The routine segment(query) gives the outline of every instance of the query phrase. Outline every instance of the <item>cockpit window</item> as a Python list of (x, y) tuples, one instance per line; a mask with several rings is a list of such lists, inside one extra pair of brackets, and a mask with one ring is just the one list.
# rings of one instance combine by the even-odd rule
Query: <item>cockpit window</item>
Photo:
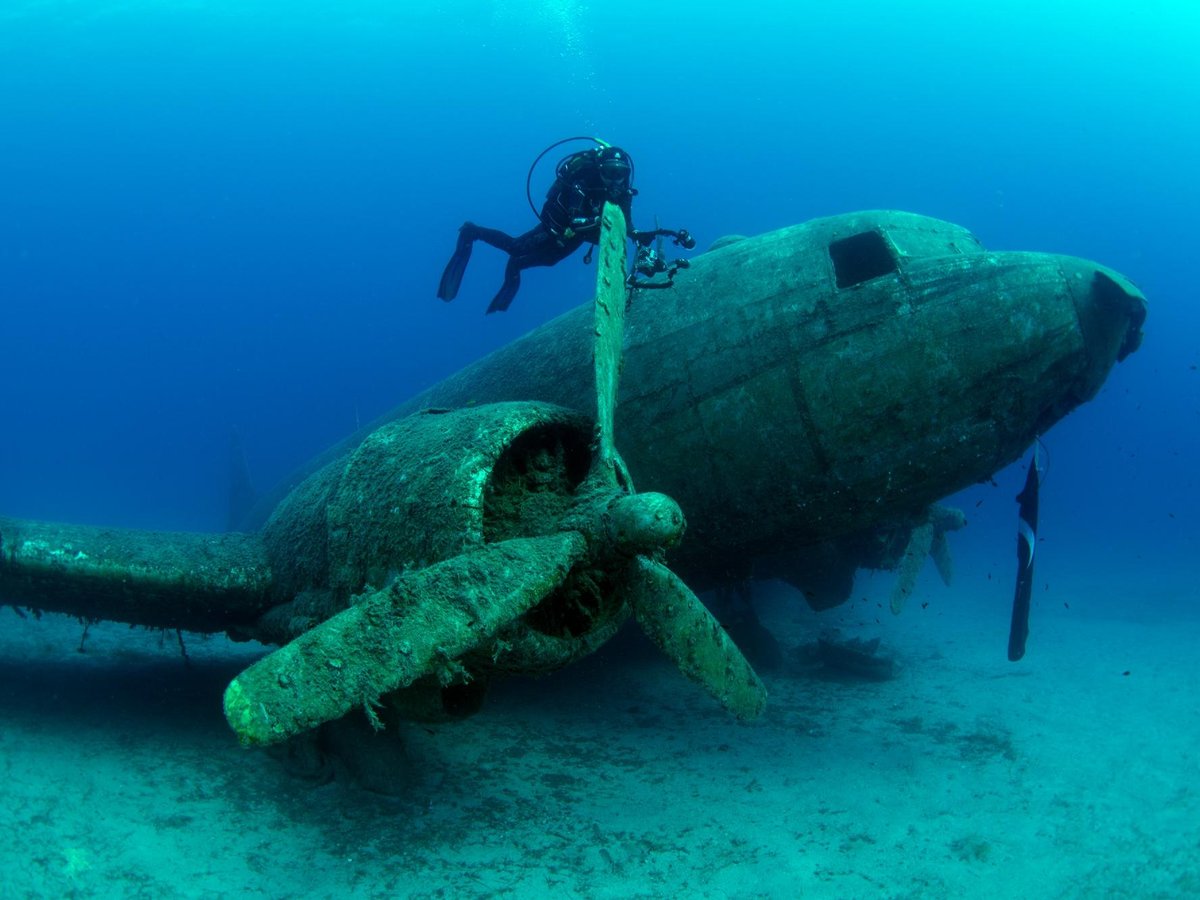
[(898, 271), (897, 261), (889, 244), (878, 231), (869, 231), (831, 242), (829, 250), (836, 274), (836, 283), (838, 288), (850, 287), (881, 276)]

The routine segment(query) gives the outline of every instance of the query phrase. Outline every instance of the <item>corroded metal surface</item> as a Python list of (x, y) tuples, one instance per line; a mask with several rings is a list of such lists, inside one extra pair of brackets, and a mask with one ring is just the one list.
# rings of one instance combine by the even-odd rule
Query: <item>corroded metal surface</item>
[(0, 518), (0, 602), (43, 610), (64, 612), (86, 620), (108, 619), (148, 626), (215, 632), (253, 621), (270, 606), (272, 575), (259, 535), (170, 533), (48, 523)]
[[(671, 290), (637, 294), (630, 305), (615, 441), (640, 489), (665, 491), (680, 503), (691, 525), (687, 540), (672, 556), (673, 566), (698, 587), (745, 570), (748, 561), (848, 536), (895, 518), (920, 514), (930, 503), (984, 478), (1016, 459), (1033, 438), (1096, 393), (1114, 362), (1136, 348), (1146, 307), (1141, 292), (1115, 272), (1077, 258), (1037, 253), (988, 251), (962, 227), (909, 212), (873, 211), (826, 218), (728, 244), (697, 257)], [(591, 413), (592, 401), (590, 306), (571, 311), (401, 405), (384, 418), (400, 417), (420, 409), (526, 398), (544, 400)], [(838, 260), (832, 249), (864, 236), (869, 243)], [(325, 455), (336, 459), (361, 440), (360, 434)]]
[[(876, 212), (837, 217), (726, 244), (700, 257), (673, 290), (637, 293), (625, 309), (623, 216), (605, 217), (595, 304), (569, 313), (431, 389), (318, 460), (273, 511), (260, 534), (175, 535), (0, 520), (0, 600), (77, 615), (232, 634), (286, 645), (236, 679), (225, 699), (230, 723), (249, 744), (279, 740), (361, 705), (372, 711), (389, 694), (396, 708), (435, 708), (438, 690), (482, 684), (495, 672), (545, 672), (576, 659), (608, 639), (630, 611), (677, 666), (741, 719), (756, 716), (766, 700), (762, 683), (692, 590), (746, 574), (749, 565), (799, 584), (813, 561), (828, 565), (830, 587), (813, 606), (842, 602), (846, 573), (867, 559), (902, 572), (892, 608), (901, 607), (927, 554), (950, 576), (945, 533), (963, 525), (961, 514), (932, 507), (933, 501), (997, 470), (1070, 410), (1094, 396), (1113, 364), (1137, 348), (1146, 302), (1120, 275), (1079, 259), (1041, 254), (987, 252), (960, 227), (907, 213)], [(667, 549), (691, 587), (662, 562)]]

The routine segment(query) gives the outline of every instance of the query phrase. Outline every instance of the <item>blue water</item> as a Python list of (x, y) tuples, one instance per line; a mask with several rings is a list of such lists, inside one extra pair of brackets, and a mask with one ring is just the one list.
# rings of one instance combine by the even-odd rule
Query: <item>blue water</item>
[(1192, 53), (1200, 16), (1191, 4), (1006, 3), (978, 8), (939, 2), (826, 4), (808, 14), (765, 2), (737, 12), (709, 3), (436, 3), (405, 12), (388, 3), (13, 3), (0, 12), (0, 380), (7, 396), (0, 456), (0, 509), (11, 515), (149, 527), (215, 529), (225, 522), (224, 468), (230, 428), (241, 430), (256, 484), (266, 488), (312, 454), (419, 388), (589, 297), (590, 270), (575, 260), (527, 274), (518, 302), (506, 316), (481, 315), (500, 278), (500, 254), (479, 248), (458, 302), (444, 306), (432, 294), (459, 224), (467, 217), (516, 232), (533, 223), (523, 192), (527, 164), (550, 141), (574, 134), (597, 134), (628, 147), (637, 161), (637, 217), (690, 228), (702, 245), (727, 232), (756, 233), (822, 215), (876, 206), (909, 209), (966, 224), (991, 248), (1060, 251), (1097, 259), (1136, 280), (1152, 302), (1144, 350), (1115, 371), (1103, 395), (1051, 434), (1058, 504), (1091, 538), (1118, 528), (1174, 553), (1194, 551), (1199, 374), (1190, 245), (1200, 186), (1193, 167), (1200, 141), (1200, 65)]
[[(554, 139), (595, 134), (628, 148), (637, 162), (635, 221), (690, 228), (702, 247), (725, 233), (755, 234), (819, 216), (865, 208), (903, 208), (965, 224), (990, 248), (1057, 251), (1094, 259), (1134, 279), (1150, 300), (1144, 348), (1114, 370), (1101, 394), (1045, 436), (1053, 465), (1043, 496), (1044, 557), (1122, 582), (1193, 572), (1200, 534), (1200, 364), (1195, 212), (1200, 206), (1200, 8), (1188, 0), (953, 3), (943, 0), (832, 3), (524, 2), (125, 2), (5, 2), (0, 21), (0, 514), (154, 529), (219, 530), (225, 526), (228, 435), (240, 431), (255, 483), (264, 490), (327, 446), (416, 391), (590, 297), (594, 270), (577, 259), (528, 273), (511, 311), (483, 316), (501, 277), (501, 254), (479, 246), (458, 300), (444, 305), (433, 290), (464, 218), (518, 233), (534, 223), (523, 190), (528, 163)], [(1011, 573), (1018, 467), (961, 499), (974, 513), (974, 555)], [(540, 199), (549, 169), (533, 185)]]

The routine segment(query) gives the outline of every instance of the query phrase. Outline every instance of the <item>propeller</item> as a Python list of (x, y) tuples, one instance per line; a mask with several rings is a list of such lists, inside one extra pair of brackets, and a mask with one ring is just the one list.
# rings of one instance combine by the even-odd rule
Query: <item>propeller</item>
[(934, 504), (924, 511), (920, 520), (913, 524), (908, 541), (897, 565), (899, 575), (890, 598), (890, 609), (895, 614), (902, 612), (905, 602), (915, 589), (917, 580), (926, 557), (931, 556), (944, 584), (950, 587), (953, 576), (953, 563), (948, 541), (946, 536), (948, 532), (960, 529), (966, 525), (965, 515), (959, 510)]
[(352, 605), (250, 666), (230, 683), (224, 699), (226, 718), (244, 745), (271, 744), (338, 717), (361, 705), (370, 713), (383, 694), (402, 688), (427, 675), (438, 675), (443, 684), (472, 676), (460, 659), (485, 648), (505, 629), (541, 603), (552, 600), (576, 576), (586, 582), (599, 569), (621, 602), (604, 607), (623, 611), (626, 602), (643, 629), (684, 674), (701, 685), (741, 720), (756, 717), (765, 705), (765, 689), (752, 668), (697, 596), (659, 560), (664, 550), (679, 542), (685, 528), (684, 514), (671, 498), (655, 492), (635, 493), (614, 445), (614, 423), (627, 302), (625, 217), (617, 206), (606, 205), (602, 214), (595, 314), (596, 433), (591, 465), (554, 533), (495, 541), (400, 576), (384, 589), (365, 591), (352, 600)]
[(740, 719), (754, 719), (765, 707), (766, 691), (756, 673), (706, 607), (678, 576), (654, 558), (656, 552), (676, 544), (684, 533), (683, 513), (671, 498), (656, 492), (638, 494), (619, 476), (613, 434), (624, 333), (626, 302), (626, 236), (624, 214), (613, 205), (604, 206), (595, 310), (595, 364), (597, 395), (597, 457), (588, 478), (596, 491), (605, 489), (617, 494), (609, 507), (612, 535), (636, 553), (628, 562), (618, 587), (644, 631), (686, 676), (702, 685), (709, 693)]
[(306, 632), (249, 667), (231, 682), (224, 696), (225, 717), (244, 745), (273, 744), (342, 716), (357, 706), (372, 706), (383, 693), (403, 687), (483, 644), (500, 628), (526, 612), (564, 581), (571, 568), (586, 552), (585, 538), (574, 531), (537, 538), (515, 538), (490, 544), (406, 575), (386, 588), (360, 595), (352, 606)]

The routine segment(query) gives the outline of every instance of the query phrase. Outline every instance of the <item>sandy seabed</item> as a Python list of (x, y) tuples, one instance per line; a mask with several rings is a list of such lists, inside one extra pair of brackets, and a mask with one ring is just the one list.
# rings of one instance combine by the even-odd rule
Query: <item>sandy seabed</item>
[[(1200, 615), (1138, 615), (1138, 597), (1100, 598), (1091, 589), (1038, 608), (1028, 657), (1016, 665), (1005, 660), (1006, 613), (941, 592), (932, 605), (885, 617), (872, 597), (822, 616), (806, 612), (793, 596), (767, 598), (761, 612), (787, 651), (782, 668), (763, 676), (771, 696), (766, 714), (754, 725), (738, 725), (664, 662), (629, 640), (550, 678), (496, 684), (482, 713), (469, 719), (383, 735), (400, 789), (391, 796), (366, 790), (342, 768), (333, 780), (307, 778), (268, 753), (240, 750), (219, 711), (223, 686), (261, 650), (187, 635), (188, 665), (170, 636), (108, 624), (92, 626), (80, 654), (81, 625), (61, 617), (22, 620), (12, 609), (0, 609), (0, 897), (465, 897), (1195, 897), (1200, 891)], [(826, 625), (882, 639), (904, 664), (899, 677), (881, 684), (836, 678), (799, 651)], [(1175, 609), (1196, 609), (1195, 597), (1182, 597)]]

